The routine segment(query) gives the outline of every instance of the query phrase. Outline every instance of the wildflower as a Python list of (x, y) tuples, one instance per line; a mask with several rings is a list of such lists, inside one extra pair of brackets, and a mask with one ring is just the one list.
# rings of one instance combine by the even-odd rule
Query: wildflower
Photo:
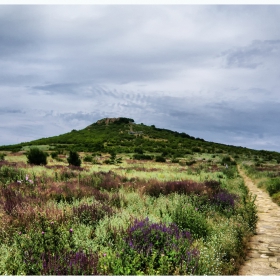
[(102, 255), (105, 257), (108, 255), (105, 253)]
[(27, 182), (29, 178), (27, 174), (26, 176), (26, 180)]
[(21, 184), (22, 183), (21, 180), (17, 180), (17, 183)]
[(23, 233), (21, 232), (17, 233), (20, 235)]
[(72, 235), (73, 232), (73, 229), (71, 227), (69, 231)]
[(33, 184), (33, 181), (31, 180), (28, 181), (32, 184)]
[(44, 233), (46, 232), (42, 231), (42, 235), (46, 234)]

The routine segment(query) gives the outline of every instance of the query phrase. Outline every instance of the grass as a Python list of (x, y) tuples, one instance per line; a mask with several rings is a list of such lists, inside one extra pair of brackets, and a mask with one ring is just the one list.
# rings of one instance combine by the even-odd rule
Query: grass
[(244, 162), (242, 166), (246, 173), (254, 182), (257, 186), (265, 191), (271, 196), (272, 200), (280, 206), (280, 167), (274, 160), (270, 161), (262, 162), (262, 164), (258, 164), (258, 162), (254, 161), (248, 162)]
[[(33, 166), (26, 164), (25, 155), (8, 153), (0, 167), (0, 188), (1, 192), (0, 207), (0, 252), (4, 257), (0, 259), (0, 275), (56, 275), (60, 274), (97, 275), (236, 275), (240, 265), (245, 259), (244, 247), (248, 239), (254, 232), (256, 212), (242, 179), (238, 174), (235, 166), (230, 166), (228, 171), (220, 163), (224, 155), (197, 155), (180, 159), (186, 162), (192, 160), (196, 161), (190, 166), (181, 163), (142, 161), (131, 160), (129, 155), (119, 155), (124, 159), (118, 164), (102, 164), (108, 155), (102, 155), (99, 164), (82, 163), (81, 169), (67, 167), (65, 163), (49, 157), (47, 166)], [(75, 262), (62, 261), (59, 255), (69, 258), (75, 258)], [(147, 236), (147, 240), (137, 238), (129, 239), (133, 236)], [(190, 236), (189, 241), (181, 236)], [(132, 244), (134, 239), (140, 242)], [(158, 246), (159, 239), (162, 245)]]

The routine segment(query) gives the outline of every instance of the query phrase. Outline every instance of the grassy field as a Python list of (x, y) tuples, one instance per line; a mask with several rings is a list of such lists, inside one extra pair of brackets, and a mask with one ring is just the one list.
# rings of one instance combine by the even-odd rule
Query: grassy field
[[(60, 155), (56, 158), (48, 157), (48, 164), (44, 166), (36, 166), (28, 164), (24, 152), (12, 153), (7, 151), (4, 160), (0, 162), (0, 183), (1, 195), (0, 214), (1, 218), (0, 235), (0, 275), (236, 275), (246, 255), (244, 246), (255, 230), (257, 216), (254, 200), (249, 194), (243, 180), (239, 175), (234, 161), (229, 162), (226, 167), (223, 161), (227, 154), (193, 154), (180, 159), (176, 162), (162, 162), (133, 160), (131, 154), (120, 154), (116, 156), (122, 159), (119, 164), (104, 164), (111, 155), (103, 154), (94, 157), (94, 162), (83, 162), (81, 167), (68, 166), (66, 155)], [(82, 159), (87, 153), (80, 153)]]

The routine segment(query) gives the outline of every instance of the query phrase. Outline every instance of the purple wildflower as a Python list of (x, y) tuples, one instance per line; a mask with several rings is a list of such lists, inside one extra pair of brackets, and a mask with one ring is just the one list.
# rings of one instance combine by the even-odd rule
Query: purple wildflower
[(226, 207), (233, 208), (234, 208), (235, 203), (235, 199), (239, 198), (236, 195), (232, 194), (231, 194), (226, 190), (222, 190), (217, 193), (217, 194), (213, 196), (212, 202), (222, 207), (223, 208), (228, 208)]

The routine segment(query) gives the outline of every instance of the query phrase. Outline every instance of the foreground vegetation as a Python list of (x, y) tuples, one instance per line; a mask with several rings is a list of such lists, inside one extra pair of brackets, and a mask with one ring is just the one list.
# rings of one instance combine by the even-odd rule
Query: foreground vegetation
[(236, 275), (246, 255), (246, 242), (255, 233), (257, 214), (254, 202), (237, 170), (237, 163), (262, 187), (270, 193), (276, 202), (280, 201), (279, 152), (259, 151), (209, 142), (181, 133), (142, 124), (135, 124), (132, 119), (122, 118), (100, 120), (82, 130), (20, 144), (0, 147), (0, 224), (0, 275)]
[(237, 171), (235, 161), (226, 155), (211, 155), (202, 159), (200, 154), (174, 162), (169, 159), (163, 162), (135, 160), (131, 154), (101, 154), (97, 157), (87, 153), (78, 153), (84, 160), (80, 167), (67, 164), (67, 154), (48, 156), (46, 165), (37, 166), (29, 164), (25, 152), (13, 153), (6, 151), (2, 161), (0, 161), (1, 217), (0, 237), (1, 243), (0, 275), (231, 275), (236, 274), (245, 257), (244, 245), (255, 230), (257, 218), (254, 202)]

